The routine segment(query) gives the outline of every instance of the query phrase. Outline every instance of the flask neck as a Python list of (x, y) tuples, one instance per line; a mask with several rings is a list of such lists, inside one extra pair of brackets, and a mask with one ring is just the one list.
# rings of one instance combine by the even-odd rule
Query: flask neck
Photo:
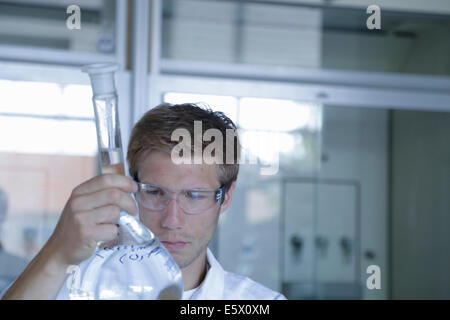
[(124, 174), (124, 160), (122, 146), (120, 127), (117, 102), (117, 95), (113, 93), (114, 94), (100, 95), (95, 95), (93, 98), (98, 142), (100, 155), (101, 168), (109, 171), (114, 170), (110, 173), (115, 173)]

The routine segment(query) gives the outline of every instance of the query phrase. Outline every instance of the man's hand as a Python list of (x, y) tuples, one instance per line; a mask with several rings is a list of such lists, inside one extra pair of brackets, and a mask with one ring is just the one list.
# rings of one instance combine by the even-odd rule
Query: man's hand
[(98, 241), (108, 241), (113, 239), (117, 236), (118, 228), (116, 224), (122, 209), (133, 215), (137, 215), (137, 207), (134, 200), (128, 193), (137, 192), (137, 185), (129, 177), (113, 174), (104, 174), (83, 183), (74, 189), (62, 213), (58, 223), (50, 239), (4, 295), (2, 299), (55, 299), (67, 276), (66, 272), (69, 265), (75, 265), (86, 259), (93, 254)]
[(54, 232), (46, 245), (52, 253), (54, 259), (65, 265), (77, 264), (91, 256), (96, 248), (97, 242), (114, 240), (118, 233), (118, 227), (116, 224), (119, 217), (121, 208), (132, 215), (137, 215), (138, 210), (135, 202), (129, 194), (137, 191), (137, 184), (128, 177), (114, 174), (104, 174), (87, 181), (76, 187), (73, 191), (64, 209)]

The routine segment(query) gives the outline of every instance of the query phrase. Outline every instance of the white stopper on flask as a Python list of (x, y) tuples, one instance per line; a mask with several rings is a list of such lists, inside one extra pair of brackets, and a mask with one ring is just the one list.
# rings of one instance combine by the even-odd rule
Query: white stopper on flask
[(89, 74), (90, 79), (93, 92), (93, 95), (101, 95), (115, 93), (116, 91), (114, 80), (114, 74), (119, 68), (118, 64), (112, 63), (97, 63), (93, 64), (86, 65), (81, 68), (82, 71)]

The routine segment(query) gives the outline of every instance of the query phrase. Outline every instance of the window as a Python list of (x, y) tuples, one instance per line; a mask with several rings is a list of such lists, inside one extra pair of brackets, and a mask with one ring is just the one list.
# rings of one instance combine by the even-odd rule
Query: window
[(445, 0), (421, 1), (384, 1), (381, 7), (381, 30), (370, 30), (366, 27), (369, 16), (365, 11), (372, 2), (347, 0), (337, 1), (272, 1), (267, 3), (251, 1), (164, 0), (162, 55), (165, 60), (195, 61), (219, 63), (318, 69), (367, 71), (439, 75), (450, 75), (450, 48), (448, 38), (448, 31), (450, 27), (450, 2)]
[(8, 274), (0, 274), (0, 286), (6, 285), (22, 272), (20, 261), (29, 261), (40, 249), (51, 234), (71, 192), (75, 186), (96, 174), (97, 164), (96, 158), (97, 148), (95, 125), (92, 108), (90, 87), (81, 85), (62, 85), (54, 83), (0, 80), (0, 94), (1, 98), (0, 111), (0, 144), (0, 188), (6, 196), (8, 205), (5, 219), (2, 224), (0, 243), (7, 254), (15, 256), (15, 259), (9, 257), (7, 261), (16, 261), (18, 265), (7, 270)]

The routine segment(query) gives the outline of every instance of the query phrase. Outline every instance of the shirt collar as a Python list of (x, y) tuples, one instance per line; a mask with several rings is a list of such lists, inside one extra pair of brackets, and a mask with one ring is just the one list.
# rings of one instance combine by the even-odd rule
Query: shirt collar
[(219, 300), (223, 299), (224, 281), (224, 270), (215, 258), (209, 248), (207, 248), (207, 263), (210, 266), (205, 277), (200, 285), (191, 296), (191, 299), (200, 300), (209, 300), (214, 299)]

